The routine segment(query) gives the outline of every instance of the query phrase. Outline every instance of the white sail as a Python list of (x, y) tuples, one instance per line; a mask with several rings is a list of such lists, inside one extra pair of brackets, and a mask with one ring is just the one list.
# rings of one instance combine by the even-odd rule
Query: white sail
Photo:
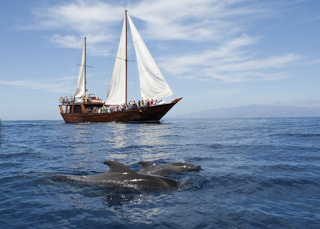
[(78, 79), (78, 85), (76, 90), (73, 96), (77, 98), (82, 97), (83, 94), (85, 94), (85, 87), (86, 73), (85, 69), (86, 61), (86, 48), (84, 43), (84, 45), (82, 57), (80, 68)]
[(129, 15), (128, 16), (135, 49), (138, 67), (139, 71), (140, 85), (141, 93), (141, 97), (143, 100), (148, 99), (158, 99), (167, 97), (173, 95), (173, 93), (154, 60), (151, 54), (145, 44), (136, 28), (133, 23)]
[(124, 19), (124, 21), (121, 36), (117, 54), (110, 84), (108, 93), (105, 104), (112, 105), (120, 104), (124, 104), (126, 99), (125, 97), (126, 93), (125, 91), (126, 89), (126, 81), (125, 77), (126, 71), (126, 31), (126, 19)]

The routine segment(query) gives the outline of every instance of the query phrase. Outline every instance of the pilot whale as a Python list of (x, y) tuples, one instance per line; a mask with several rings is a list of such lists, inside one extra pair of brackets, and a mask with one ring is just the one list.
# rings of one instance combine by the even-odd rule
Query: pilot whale
[(138, 173), (154, 175), (166, 176), (174, 173), (178, 173), (188, 171), (196, 171), (200, 170), (201, 166), (187, 163), (174, 163), (162, 164), (158, 164), (158, 165), (149, 161), (142, 161), (138, 163), (144, 166), (138, 172)]
[(103, 163), (109, 166), (109, 170), (107, 172), (100, 174), (88, 176), (67, 176), (68, 179), (77, 181), (82, 182), (96, 183), (109, 185), (114, 186), (128, 187), (140, 189), (164, 189), (176, 187), (181, 183), (178, 181), (164, 177), (153, 175), (137, 173), (125, 165), (117, 161), (112, 160), (108, 160)]

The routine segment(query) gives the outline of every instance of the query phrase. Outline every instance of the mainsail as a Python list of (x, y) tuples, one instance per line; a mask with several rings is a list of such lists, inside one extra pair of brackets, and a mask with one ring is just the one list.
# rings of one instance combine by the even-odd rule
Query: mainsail
[(108, 93), (105, 104), (112, 105), (120, 104), (124, 104), (126, 101), (126, 92), (125, 94), (126, 86), (126, 63), (127, 65), (126, 56), (126, 18), (125, 18), (122, 29), (120, 41), (113, 71)]
[(133, 39), (136, 55), (137, 63), (138, 65), (140, 82), (141, 96), (142, 99), (158, 99), (167, 97), (173, 95), (173, 93), (152, 56), (132, 21), (129, 15), (128, 16), (129, 22)]
[[(159, 99), (167, 97), (173, 95), (173, 93), (148, 49), (128, 14), (128, 17), (134, 44), (139, 73), (141, 96), (142, 100), (149, 99)], [(122, 30), (117, 56), (114, 67), (107, 97), (105, 103), (109, 105), (122, 104), (126, 102), (126, 66), (127, 62), (126, 57), (126, 17), (125, 17)]]
[(86, 65), (86, 43), (84, 43), (84, 45), (82, 57), (79, 74), (78, 79), (78, 85), (76, 90), (73, 96), (77, 98), (82, 97), (83, 94), (85, 94), (86, 88), (85, 90), (86, 84)]

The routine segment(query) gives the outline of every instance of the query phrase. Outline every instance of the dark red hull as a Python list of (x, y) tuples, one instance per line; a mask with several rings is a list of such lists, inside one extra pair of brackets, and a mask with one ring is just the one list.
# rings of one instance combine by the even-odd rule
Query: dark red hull
[(93, 114), (89, 113), (61, 113), (63, 118), (66, 123), (73, 123), (96, 122), (159, 122), (162, 117), (179, 101), (183, 98), (181, 98), (173, 101), (172, 103), (147, 107), (142, 107), (135, 109), (125, 111), (121, 111), (109, 113), (102, 113), (98, 114), (98, 113)]

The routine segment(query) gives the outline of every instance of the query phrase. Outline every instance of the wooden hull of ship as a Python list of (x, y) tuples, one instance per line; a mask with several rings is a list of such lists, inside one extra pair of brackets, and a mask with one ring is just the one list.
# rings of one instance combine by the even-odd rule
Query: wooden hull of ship
[(134, 122), (132, 123), (139, 122), (160, 122), (160, 120), (176, 103), (182, 99), (183, 98), (177, 99), (171, 103), (147, 107), (140, 107), (136, 109), (128, 110), (124, 111), (120, 111), (109, 113), (97, 113), (93, 114), (89, 113), (61, 113), (65, 123), (74, 123), (97, 122)]

